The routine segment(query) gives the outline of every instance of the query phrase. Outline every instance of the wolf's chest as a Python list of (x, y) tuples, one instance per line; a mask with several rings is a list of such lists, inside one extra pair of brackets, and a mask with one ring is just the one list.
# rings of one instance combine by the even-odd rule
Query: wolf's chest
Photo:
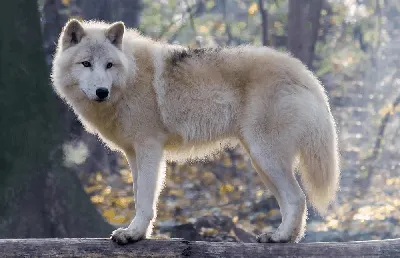
[(117, 115), (113, 112), (102, 111), (93, 112), (93, 110), (86, 110), (80, 114), (80, 119), (85, 127), (87, 131), (97, 135), (108, 145), (113, 149), (116, 149), (119, 145), (118, 149), (123, 146), (126, 136), (124, 132), (125, 131), (120, 120), (119, 120)]

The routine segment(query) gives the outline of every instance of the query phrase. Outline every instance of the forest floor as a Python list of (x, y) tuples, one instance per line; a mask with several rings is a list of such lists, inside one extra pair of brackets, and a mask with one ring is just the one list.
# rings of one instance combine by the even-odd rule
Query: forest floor
[[(158, 216), (155, 226), (155, 237), (184, 237), (192, 240), (201, 239), (216, 241), (237, 241), (254, 242), (254, 235), (275, 230), (281, 220), (279, 208), (275, 200), (262, 184), (259, 177), (250, 166), (247, 157), (240, 150), (224, 153), (219, 160), (213, 162), (182, 165), (172, 165), (168, 166), (166, 183), (158, 207)], [(371, 185), (365, 190), (354, 187), (356, 180), (352, 182), (348, 179), (343, 183), (336, 202), (332, 206), (326, 215), (322, 217), (316, 215), (310, 207), (306, 235), (303, 242), (329, 241), (375, 240), (400, 237), (400, 178), (394, 167), (399, 165), (394, 164), (386, 169), (380, 168), (379, 173), (375, 173), (371, 180)], [(117, 163), (120, 168), (119, 173), (104, 174), (99, 172), (82, 179), (92, 201), (107, 220), (116, 226), (127, 225), (134, 214), (134, 208), (132, 188), (132, 179), (125, 160), (121, 157)], [(356, 169), (352, 168), (346, 168), (342, 170), (342, 178), (350, 177), (355, 178)]]

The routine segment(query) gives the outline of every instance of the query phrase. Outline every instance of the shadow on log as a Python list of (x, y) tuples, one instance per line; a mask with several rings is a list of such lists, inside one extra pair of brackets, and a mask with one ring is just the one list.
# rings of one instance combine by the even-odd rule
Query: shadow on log
[(81, 238), (83, 239), (72, 238), (67, 239), (0, 239), (0, 243), (1, 257), (205, 257), (250, 257), (254, 258), (263, 257), (376, 257), (398, 257), (400, 253), (400, 239), (376, 241), (345, 242), (341, 243), (328, 242), (291, 244), (270, 244), (215, 242), (205, 242), (201, 241), (193, 242), (180, 239), (160, 240), (154, 239), (141, 241), (123, 246), (120, 246), (113, 242), (107, 239)]

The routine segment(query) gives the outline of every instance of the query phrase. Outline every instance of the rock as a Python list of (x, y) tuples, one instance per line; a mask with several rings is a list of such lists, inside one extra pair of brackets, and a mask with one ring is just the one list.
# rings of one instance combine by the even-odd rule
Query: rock
[(172, 219), (168, 219), (170, 220), (160, 221), (157, 223), (160, 231), (160, 233), (163, 233), (170, 232), (174, 226), (175, 227), (177, 225), (176, 220)]
[(203, 239), (192, 223), (186, 223), (188, 224), (184, 224), (172, 227), (171, 230), (171, 238), (182, 238), (189, 241), (199, 241)]
[(253, 204), (252, 210), (254, 211), (252, 212), (267, 212), (270, 210), (275, 209), (279, 209), (279, 206), (275, 198), (273, 197), (269, 197), (271, 198), (264, 199), (257, 203)]
[(236, 236), (241, 242), (248, 243), (256, 243), (256, 236), (250, 233), (249, 233), (242, 229), (237, 227), (235, 227), (234, 230), (234, 232)]
[[(176, 226), (171, 227), (170, 232), (170, 238), (182, 238), (186, 240), (193, 241), (228, 242), (237, 242), (241, 240), (235, 235), (230, 235), (230, 232), (236, 228), (232, 220), (229, 216), (217, 216), (204, 216), (197, 219), (195, 223), (188, 223)], [(238, 230), (240, 236), (247, 241), (249, 241), (251, 234), (243, 231)]]
[(212, 215), (214, 216), (205, 216), (198, 218), (194, 226), (199, 232), (203, 228), (214, 228), (219, 230), (217, 231), (229, 232), (234, 228), (234, 224), (231, 217), (225, 216), (218, 216)]
[(280, 209), (273, 209), (269, 211), (266, 215), (268, 222), (271, 222), (269, 223), (274, 224), (281, 223), (282, 219), (281, 214), (279, 210)]

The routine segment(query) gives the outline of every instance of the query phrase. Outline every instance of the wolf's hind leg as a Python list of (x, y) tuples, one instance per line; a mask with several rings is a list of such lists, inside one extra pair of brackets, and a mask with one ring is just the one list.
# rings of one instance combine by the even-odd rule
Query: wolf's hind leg
[(270, 190), (272, 194), (275, 198), (276, 199), (281, 210), (282, 216), (285, 214), (283, 209), (284, 207), (282, 204), (282, 199), (280, 196), (279, 192), (275, 186), (269, 178), (267, 174), (263, 172), (263, 171), (259, 166), (256, 161), (254, 161), (251, 157), (251, 162), (253, 167), (257, 173), (260, 177), (265, 186)]
[(261, 140), (257, 137), (250, 136), (246, 137), (244, 145), (248, 148), (248, 152), (251, 157), (253, 165), (265, 183), (270, 189), (276, 198), (279, 204), (282, 217), (282, 222), (278, 228), (274, 233), (265, 233), (258, 236), (257, 239), (260, 242), (298, 242), (303, 237), (306, 220), (306, 209), (305, 196), (293, 174), (292, 167), (294, 153), (289, 146), (285, 145), (283, 139), (279, 139), (276, 135), (265, 135)]
[[(120, 244), (125, 244), (129, 242), (137, 241), (146, 237), (150, 237), (152, 230), (152, 225), (156, 217), (156, 209), (159, 195), (164, 181), (166, 164), (164, 158), (162, 144), (157, 141), (152, 139), (148, 139), (139, 144), (135, 144), (136, 158), (133, 156), (128, 157), (129, 163), (131, 167), (134, 183), (136, 213), (134, 218), (127, 228), (120, 228), (112, 232), (111, 239)], [(135, 165), (138, 171), (134, 174)]]

